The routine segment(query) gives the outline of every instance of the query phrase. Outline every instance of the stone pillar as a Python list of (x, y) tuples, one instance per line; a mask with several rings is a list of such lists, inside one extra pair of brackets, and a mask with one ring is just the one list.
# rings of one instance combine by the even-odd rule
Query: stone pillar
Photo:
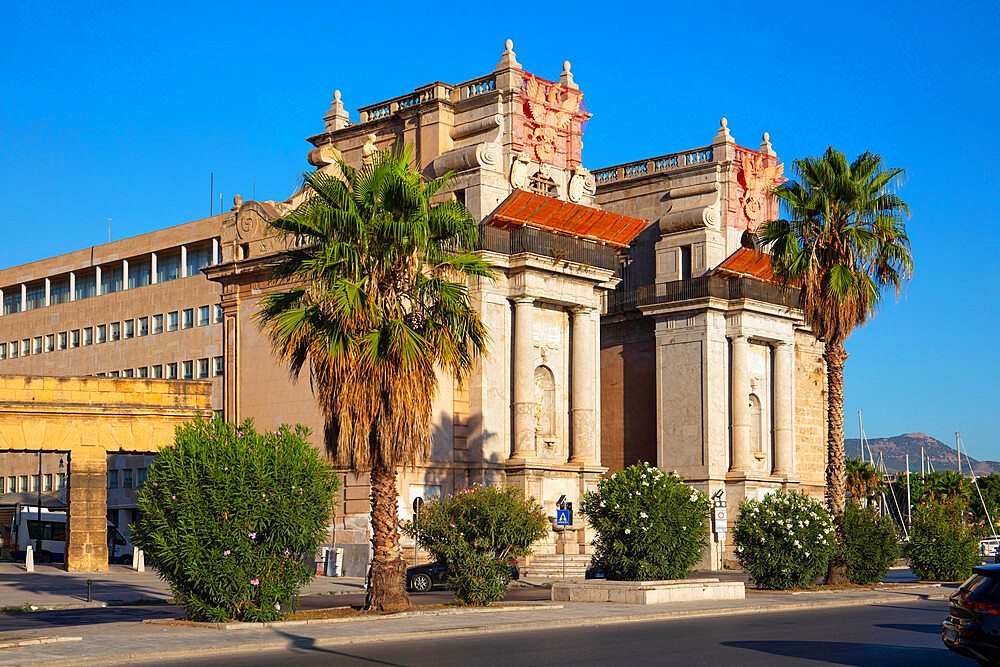
[(774, 361), (774, 426), (775, 458), (774, 473), (793, 474), (795, 469), (792, 445), (792, 422), (793, 370), (794, 342), (781, 342), (776, 346)]
[(598, 392), (598, 358), (596, 328), (592, 308), (579, 307), (572, 310), (571, 390), (572, 442), (570, 461), (576, 463), (596, 463), (597, 443), (597, 421), (596, 408)]
[(158, 259), (156, 253), (152, 252), (150, 255), (150, 284), (157, 284)]
[(219, 249), (220, 245), (219, 238), (213, 236), (212, 241), (212, 255), (210, 263), (212, 265), (219, 264)]
[(44, 280), (44, 288), (45, 286), (44, 295), (44, 306), (48, 308), (51, 304), (51, 283), (50, 279), (46, 277)]
[(744, 335), (737, 335), (732, 339), (733, 349), (731, 371), (732, 448), (732, 461), (731, 470), (736, 471), (747, 471), (749, 467), (750, 442), (749, 401), (750, 386), (748, 373), (749, 347), (749, 339)]
[(102, 295), (102, 271), (100, 266), (95, 266), (95, 296), (99, 296)]
[(67, 541), (65, 558), (66, 570), (72, 572), (104, 572), (108, 570), (107, 525), (106, 507), (107, 503), (107, 456), (105, 450), (94, 447), (92, 451), (72, 451), (68, 478), (68, 492)]
[(26, 308), (27, 296), (27, 291), (26, 284), (20, 284), (21, 290), (21, 296), (20, 311), (24, 312), (28, 309)]
[(535, 415), (536, 403), (535, 399), (533, 310), (534, 299), (530, 297), (521, 297), (514, 300), (515, 304), (513, 355), (514, 384), (513, 389), (513, 419), (514, 449), (511, 458), (522, 459), (534, 455), (536, 419)]
[(1, 316), (5, 315), (3, 307), (4, 299), (4, 293), (2, 289), (0, 289), (0, 316)]
[(180, 278), (187, 278), (187, 253), (186, 246), (182, 245), (180, 247)]
[(75, 286), (76, 288), (75, 272), (69, 272), (69, 301), (75, 301)]
[(129, 287), (129, 265), (127, 260), (122, 260), (122, 284), (121, 289), (126, 291)]

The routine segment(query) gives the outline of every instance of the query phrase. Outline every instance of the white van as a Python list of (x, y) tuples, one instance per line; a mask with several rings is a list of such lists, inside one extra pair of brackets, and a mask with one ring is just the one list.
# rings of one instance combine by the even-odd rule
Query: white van
[[(67, 514), (63, 511), (54, 511), (41, 508), (41, 549), (34, 554), (35, 563), (63, 562), (65, 558)], [(16, 560), (25, 560), (26, 546), (31, 545), (33, 549), (38, 550), (38, 508), (18, 505), (15, 511), (10, 532), (10, 544), (12, 557)], [(131, 562), (133, 546), (117, 529), (112, 522), (107, 521), (107, 533), (109, 562), (126, 564)]]

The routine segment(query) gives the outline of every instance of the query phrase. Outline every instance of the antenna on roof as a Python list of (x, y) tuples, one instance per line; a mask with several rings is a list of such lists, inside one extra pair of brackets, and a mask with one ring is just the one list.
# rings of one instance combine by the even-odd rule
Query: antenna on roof
[(210, 216), (214, 214), (214, 172), (210, 172)]
[(110, 218), (107, 218), (108, 228), (108, 241), (110, 244), (111, 240), (111, 226), (112, 218), (108, 217)]

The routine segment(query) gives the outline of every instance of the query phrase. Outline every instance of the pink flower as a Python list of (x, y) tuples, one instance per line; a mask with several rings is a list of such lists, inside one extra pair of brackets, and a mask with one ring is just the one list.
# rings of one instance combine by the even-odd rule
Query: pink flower
[(251, 585), (255, 585), (253, 586), (259, 585), (259, 579), (255, 578), (250, 580)]
[(172, 496), (172, 500), (176, 500), (176, 495), (172, 495), (171, 498)]
[(255, 539), (257, 535), (256, 532), (250, 532), (249, 534), (248, 532), (248, 537), (251, 539)]
[(225, 550), (223, 553), (224, 556), (226, 556), (230, 555), (231, 551), (229, 550)]
[(449, 523), (449, 526), (453, 528), (456, 527), (454, 523)]

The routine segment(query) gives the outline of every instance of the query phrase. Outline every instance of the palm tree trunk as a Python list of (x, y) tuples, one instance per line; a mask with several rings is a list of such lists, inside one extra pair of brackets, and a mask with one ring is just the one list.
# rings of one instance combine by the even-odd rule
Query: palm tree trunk
[(843, 409), (844, 405), (844, 366), (848, 356), (842, 343), (828, 343), (824, 355), (827, 368), (828, 399), (827, 414), (828, 438), (828, 461), (826, 470), (828, 508), (834, 519), (836, 540), (838, 547), (838, 552), (830, 559), (827, 580), (828, 584), (847, 583), (845, 563), (839, 555), (839, 546), (842, 542), (842, 517), (846, 501), (846, 466), (844, 444)]
[(367, 583), (366, 609), (376, 611), (399, 611), (411, 608), (405, 585), (405, 575), (406, 563), (402, 560), (399, 539), (396, 480), (396, 471), (378, 464), (371, 469), (371, 517), (373, 556), (368, 574)]

